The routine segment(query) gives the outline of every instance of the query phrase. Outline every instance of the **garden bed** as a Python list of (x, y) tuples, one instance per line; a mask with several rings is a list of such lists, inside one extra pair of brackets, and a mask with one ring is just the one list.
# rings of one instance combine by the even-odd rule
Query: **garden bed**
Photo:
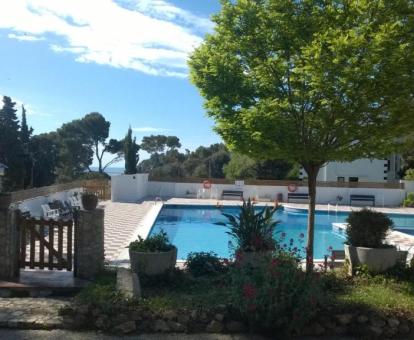
[[(177, 332), (196, 333), (200, 332), (223, 333), (242, 333), (251, 330), (249, 323), (237, 311), (232, 305), (228, 287), (230, 278), (227, 273), (203, 276), (196, 278), (182, 271), (176, 271), (172, 276), (143, 281), (143, 298), (139, 300), (125, 299), (115, 288), (115, 274), (110, 272), (103, 275), (91, 286), (79, 294), (74, 300), (71, 306), (62, 310), (66, 327), (77, 329), (94, 329), (116, 334), (159, 332)], [(348, 335), (352, 336), (408, 338), (414, 335), (414, 285), (408, 280), (398, 280), (384, 276), (347, 278), (341, 274), (320, 274), (325, 291), (324, 305), (320, 306), (316, 317), (304, 327), (294, 334), (307, 335)]]

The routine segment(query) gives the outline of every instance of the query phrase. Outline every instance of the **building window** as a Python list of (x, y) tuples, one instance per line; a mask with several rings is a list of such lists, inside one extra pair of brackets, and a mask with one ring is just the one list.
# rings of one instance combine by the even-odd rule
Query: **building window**
[(337, 181), (340, 183), (344, 183), (345, 181), (345, 177), (337, 177)]
[(359, 178), (357, 177), (349, 177), (349, 182), (358, 182), (359, 180)]

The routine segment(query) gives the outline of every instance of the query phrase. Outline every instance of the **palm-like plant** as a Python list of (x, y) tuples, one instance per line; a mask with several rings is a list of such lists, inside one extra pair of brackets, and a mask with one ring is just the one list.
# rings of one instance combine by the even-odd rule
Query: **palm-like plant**
[(276, 242), (273, 237), (276, 226), (281, 222), (273, 219), (273, 215), (277, 211), (278, 206), (273, 207), (275, 208), (265, 207), (257, 212), (254, 207), (254, 205), (249, 198), (248, 201), (243, 201), (243, 204), (240, 208), (240, 214), (236, 215), (222, 213), (229, 220), (226, 222), (218, 222), (215, 224), (225, 226), (229, 229), (226, 233), (234, 238), (237, 244), (236, 248), (239, 250), (249, 252), (253, 251), (258, 252), (275, 250)]

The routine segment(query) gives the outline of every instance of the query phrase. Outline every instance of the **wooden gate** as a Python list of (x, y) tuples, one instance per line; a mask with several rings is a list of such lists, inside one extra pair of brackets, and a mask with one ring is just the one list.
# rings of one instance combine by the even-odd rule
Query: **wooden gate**
[(24, 268), (53, 270), (54, 269), (71, 271), (73, 267), (73, 228), (74, 224), (72, 220), (58, 220), (60, 221), (30, 218), (20, 218), (20, 267)]

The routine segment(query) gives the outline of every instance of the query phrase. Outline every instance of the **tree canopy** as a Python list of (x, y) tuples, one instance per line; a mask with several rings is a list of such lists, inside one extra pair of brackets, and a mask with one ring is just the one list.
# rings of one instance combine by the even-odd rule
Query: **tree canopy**
[(330, 161), (349, 161), (364, 157), (382, 157), (397, 150), (403, 140), (413, 129), (414, 50), (413, 31), (414, 25), (413, 2), (409, 0), (381, 1), (331, 0), (302, 0), (298, 1), (280, 0), (223, 0), (221, 12), (213, 18), (216, 23), (215, 31), (194, 52), (189, 61), (191, 78), (202, 94), (208, 114), (217, 121), (215, 128), (230, 148), (253, 158), (284, 159), (301, 163), (308, 174), (310, 202), (308, 230), (308, 270), (312, 266), (314, 215), (317, 174), (321, 166)]

